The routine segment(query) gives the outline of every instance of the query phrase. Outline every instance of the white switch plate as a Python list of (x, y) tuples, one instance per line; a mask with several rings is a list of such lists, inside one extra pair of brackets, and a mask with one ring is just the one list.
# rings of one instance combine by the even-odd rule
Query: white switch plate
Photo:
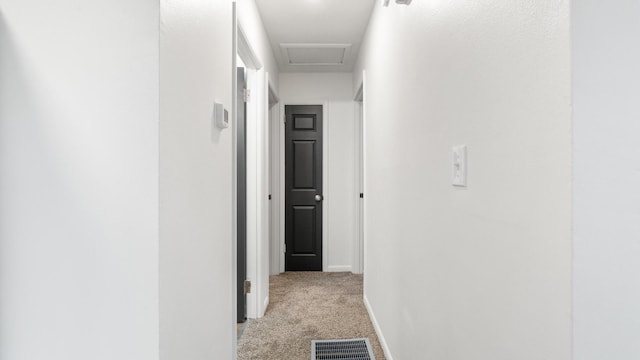
[(452, 176), (452, 185), (460, 187), (467, 187), (467, 145), (459, 145), (453, 147), (452, 152), (453, 157)]

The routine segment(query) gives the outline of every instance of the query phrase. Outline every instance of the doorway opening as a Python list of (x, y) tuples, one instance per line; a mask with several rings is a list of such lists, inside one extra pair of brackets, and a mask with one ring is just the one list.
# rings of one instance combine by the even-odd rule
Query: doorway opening
[[(322, 266), (314, 271), (363, 273), (364, 234), (358, 213), (364, 214), (362, 208), (364, 200), (360, 198), (360, 193), (364, 193), (360, 159), (362, 130), (361, 110), (363, 98), (354, 99), (353, 74), (286, 74), (280, 73), (281, 116), (272, 129), (272, 180), (274, 184), (274, 194), (272, 231), (272, 260), (271, 274), (276, 275), (292, 269), (286, 269), (285, 255), (292, 250), (287, 236), (292, 236), (297, 226), (296, 221), (289, 225), (294, 215), (286, 213), (299, 210), (308, 212), (299, 216), (307, 225), (298, 230), (303, 240), (303, 249), (293, 249), (293, 252), (302, 252), (301, 257), (319, 258), (317, 246), (321, 246)], [(295, 144), (301, 162), (306, 156), (306, 170), (318, 168), (310, 154), (322, 154), (322, 168), (315, 171), (315, 175), (321, 174), (321, 181), (315, 180), (322, 187), (317, 189), (309, 184), (302, 184), (303, 188), (297, 196), (304, 196), (306, 200), (300, 198), (296, 200), (309, 201), (319, 194), (320, 206), (311, 205), (317, 202), (309, 202), (302, 205), (287, 204), (286, 193), (291, 195), (291, 186), (287, 182), (294, 183), (293, 172), (299, 170), (284, 161), (288, 156), (291, 163), (295, 158), (295, 152), (289, 157), (285, 148), (295, 146), (284, 136), (295, 126), (300, 126), (299, 133), (309, 135), (316, 125), (311, 117), (301, 112), (301, 125), (294, 124), (293, 114), (286, 114), (290, 108), (321, 104), (322, 110), (322, 147), (316, 147), (305, 138)], [(310, 180), (310, 174), (301, 174), (299, 180)], [(319, 236), (323, 237), (321, 242), (314, 242)], [(321, 213), (321, 222), (311, 216), (319, 217)]]
[(242, 27), (237, 25), (237, 56), (235, 60), (238, 65), (236, 80), (237, 110), (236, 152), (237, 202), (237, 291), (238, 321), (263, 317), (269, 302), (270, 239), (271, 197), (270, 170), (270, 139), (269, 132), (272, 114), (270, 109), (277, 108), (278, 98), (265, 68), (248, 41)]
[(356, 106), (355, 134), (356, 133), (355, 145), (356, 191), (358, 195), (356, 207), (356, 236), (354, 256), (354, 273), (364, 273), (365, 213), (365, 139), (364, 132), (365, 128), (364, 87), (364, 79), (365, 75), (363, 71), (363, 78), (354, 98)]
[[(275, 25), (287, 23), (281, 15), (270, 19), (269, 12), (275, 7), (267, 1), (237, 3), (240, 9), (234, 41), (236, 52), (246, 65), (250, 100), (246, 104), (246, 154), (247, 185), (246, 196), (247, 280), (251, 282), (251, 292), (247, 293), (246, 318), (262, 317), (269, 301), (269, 274), (276, 275), (289, 271), (284, 277), (297, 275), (293, 270), (314, 270), (304, 275), (314, 275), (313, 271), (325, 272), (319, 276), (355, 276), (361, 280), (364, 267), (364, 185), (362, 163), (363, 96), (355, 99), (353, 65), (373, 4), (363, 4), (347, 18), (361, 20), (353, 34), (341, 34), (348, 38), (340, 49), (324, 46), (283, 46), (293, 42), (273, 40), (278, 32), (269, 32)], [(314, 105), (321, 110), (313, 114), (301, 112), (300, 107)], [(273, 69), (275, 89), (270, 87), (266, 69)], [(334, 53), (340, 56), (337, 62), (318, 61)], [(273, 89), (278, 91), (282, 101), (272, 99)], [(272, 294), (273, 307), (278, 294), (275, 289)], [(249, 322), (250, 329), (264, 319)], [(322, 137), (307, 137), (314, 131)], [(294, 138), (291, 132), (297, 132), (303, 138)], [(345, 11), (338, 11), (334, 16), (343, 16)], [(298, 112), (286, 112), (299, 106)], [(294, 266), (295, 260), (305, 260)], [(306, 260), (313, 260), (309, 267)], [(257, 117), (251, 118), (252, 110)]]
[(247, 315), (247, 275), (247, 184), (247, 168), (246, 164), (247, 156), (246, 132), (247, 118), (247, 109), (244, 96), (247, 86), (247, 71), (246, 66), (238, 55), (237, 60), (236, 78), (237, 84), (236, 99), (236, 159), (237, 163), (236, 182), (236, 193), (237, 203), (236, 208), (237, 214), (236, 213), (237, 258), (237, 323), (242, 323), (246, 321)]

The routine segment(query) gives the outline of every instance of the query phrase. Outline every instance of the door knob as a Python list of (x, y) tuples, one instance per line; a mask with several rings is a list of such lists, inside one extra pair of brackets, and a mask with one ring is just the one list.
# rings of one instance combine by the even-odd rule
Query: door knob
[(318, 194), (316, 194), (315, 197), (315, 201), (318, 202), (322, 201), (323, 199), (322, 195)]

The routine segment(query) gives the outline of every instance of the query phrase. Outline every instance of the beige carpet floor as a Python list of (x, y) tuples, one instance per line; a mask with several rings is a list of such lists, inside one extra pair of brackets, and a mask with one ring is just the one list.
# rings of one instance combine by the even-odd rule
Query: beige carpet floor
[(311, 356), (311, 340), (325, 339), (369, 338), (377, 360), (385, 359), (374, 329), (362, 300), (362, 275), (347, 273), (289, 272), (270, 277), (270, 304), (263, 318), (249, 321), (246, 325), (238, 344), (238, 360), (309, 360)]

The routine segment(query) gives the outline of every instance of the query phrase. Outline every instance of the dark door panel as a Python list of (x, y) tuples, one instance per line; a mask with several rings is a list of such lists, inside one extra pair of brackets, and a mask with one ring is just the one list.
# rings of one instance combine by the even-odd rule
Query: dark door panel
[(316, 245), (315, 223), (316, 217), (316, 206), (293, 206), (293, 216), (292, 221), (294, 229), (293, 230), (293, 236), (295, 240), (293, 243), (294, 248), (292, 249), (292, 253), (298, 255), (309, 255), (313, 256), (317, 252)]
[(285, 240), (286, 246), (285, 267), (286, 271), (322, 271), (322, 139), (322, 105), (287, 105), (285, 109), (286, 121), (285, 144), (286, 169), (285, 192), (285, 221), (286, 231)]

